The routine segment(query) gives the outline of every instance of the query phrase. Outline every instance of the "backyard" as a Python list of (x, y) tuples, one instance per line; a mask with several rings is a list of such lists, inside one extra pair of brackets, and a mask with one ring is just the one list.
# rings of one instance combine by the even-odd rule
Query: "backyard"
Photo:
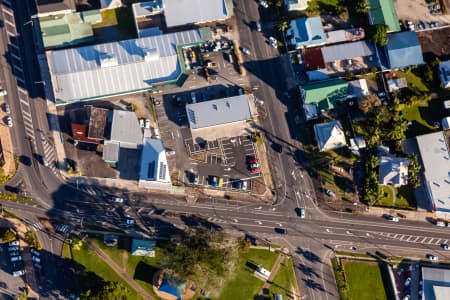
[[(407, 186), (397, 187), (399, 188), (381, 185), (382, 190), (381, 197), (378, 201), (377, 205), (388, 207), (407, 208), (416, 206), (411, 188), (411, 187)], [(395, 204), (394, 201), (394, 192), (395, 194)]]
[(364, 262), (346, 261), (342, 263), (346, 277), (348, 289), (348, 295), (350, 299), (356, 299), (361, 300), (368, 299), (376, 299), (380, 300), (385, 299), (394, 299), (394, 297), (386, 266), (375, 262)]

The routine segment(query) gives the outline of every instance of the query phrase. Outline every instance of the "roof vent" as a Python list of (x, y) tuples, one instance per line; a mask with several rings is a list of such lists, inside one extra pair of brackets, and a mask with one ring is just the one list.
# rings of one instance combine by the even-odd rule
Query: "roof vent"
[(218, 106), (216, 104), (212, 104), (212, 106), (214, 110), (218, 110)]
[(99, 53), (98, 55), (99, 57), (100, 65), (102, 68), (107, 67), (117, 66), (118, 64), (118, 60), (116, 55), (112, 53)]
[(144, 49), (144, 58), (145, 62), (147, 62), (154, 61), (159, 59), (159, 54), (158, 49), (154, 48), (150, 49)]
[(229, 101), (228, 102), (227, 100), (226, 105), (229, 109), (231, 109), (231, 105)]

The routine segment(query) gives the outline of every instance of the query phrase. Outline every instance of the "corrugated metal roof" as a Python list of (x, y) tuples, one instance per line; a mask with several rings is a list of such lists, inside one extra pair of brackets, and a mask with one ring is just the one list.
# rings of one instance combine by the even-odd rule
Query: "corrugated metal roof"
[(252, 114), (249, 103), (249, 99), (247, 95), (242, 95), (238, 96), (225, 98), (186, 105), (186, 111), (191, 129), (197, 129), (209, 127), (217, 125), (226, 124), (235, 122), (248, 120), (252, 118)]
[(326, 111), (334, 108), (337, 101), (343, 101), (347, 96), (348, 83), (346, 81), (339, 79), (332, 79), (334, 80), (323, 81), (302, 86), (304, 93), (304, 102), (307, 104), (312, 104), (316, 105), (318, 111)]
[(133, 3), (132, 5), (133, 13), (135, 18), (143, 16), (146, 16), (161, 12), (162, 10), (162, 0), (155, 0), (151, 1), (137, 3)]
[(97, 45), (47, 52), (47, 58), (56, 100), (67, 102), (128, 92), (147, 88), (151, 88), (152, 84), (175, 80), (182, 73), (176, 48), (177, 45), (202, 42), (200, 30), (191, 30), (163, 35), (147, 37)]
[(326, 37), (320, 17), (311, 17), (309, 18), (303, 18), (295, 19), (290, 22), (290, 26), (287, 31), (288, 35), (292, 35), (291, 44), (293, 44), (296, 48), (300, 48), (304, 46), (308, 47), (309, 46), (319, 45), (325, 43)]
[(410, 66), (424, 64), (423, 56), (421, 46), (417, 37), (416, 32), (410, 31), (406, 31), (404, 32), (395, 33), (389, 35), (388, 39), (389, 39), (388, 43), (386, 47), (389, 64), (391, 69), (401, 68)]
[(75, 9), (76, 9), (74, 0), (61, 0), (57, 1), (41, 0), (36, 0), (36, 3), (39, 14), (49, 13), (54, 12), (66, 10), (71, 10), (75, 11)]
[(208, 1), (200, 0), (163, 0), (163, 5), (166, 24), (169, 27), (180, 26), (180, 25), (200, 23), (226, 19), (228, 16), (228, 10), (224, 0), (206, 0)]
[(355, 42), (347, 43), (337, 45), (322, 47), (322, 53), (325, 63), (332, 62), (340, 60), (353, 59), (351, 58), (371, 56), (375, 54), (375, 50), (373, 45), (369, 42), (365, 41), (359, 41)]
[(387, 156), (381, 156), (379, 164), (379, 182), (384, 185), (391, 184), (398, 186), (406, 185), (408, 177), (408, 167), (409, 163), (406, 158), (393, 157)]
[(161, 140), (149, 138), (145, 138), (141, 157), (140, 180), (147, 181), (156, 181), (170, 183), (170, 171), (168, 165), (164, 146)]
[(369, 0), (369, 19), (372, 24), (384, 24), (389, 27), (389, 31), (394, 32), (400, 31), (400, 27), (398, 17), (397, 17), (393, 1), (391, 0)]
[(331, 122), (315, 124), (314, 129), (318, 145), (319, 151), (326, 151), (339, 148), (346, 146), (346, 140), (342, 125), (341, 125), (340, 121), (336, 120)]
[(139, 122), (134, 112), (119, 110), (114, 110), (113, 114), (110, 140), (119, 143), (122, 148), (136, 148), (140, 145), (142, 145), (142, 131), (140, 127)]

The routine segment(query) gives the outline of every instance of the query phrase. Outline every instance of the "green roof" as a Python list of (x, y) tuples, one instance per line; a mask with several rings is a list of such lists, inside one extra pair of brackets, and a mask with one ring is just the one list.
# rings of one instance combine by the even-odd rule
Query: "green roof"
[(42, 43), (45, 48), (60, 46), (81, 44), (80, 43), (93, 41), (94, 37), (92, 26), (92, 24), (101, 20), (101, 16), (99, 10), (89, 11), (89, 12), (55, 15), (39, 18), (39, 25), (42, 35)]
[(398, 17), (397, 17), (393, 1), (391, 0), (369, 0), (369, 16), (371, 24), (384, 24), (388, 26), (390, 32), (397, 32), (401, 30), (400, 27)]
[(302, 87), (305, 93), (304, 100), (305, 104), (315, 104), (317, 108), (317, 111), (326, 111), (335, 108), (336, 102), (344, 100), (347, 96), (348, 83), (346, 81), (339, 79), (333, 79), (335, 80), (323, 81), (319, 82), (305, 85)]

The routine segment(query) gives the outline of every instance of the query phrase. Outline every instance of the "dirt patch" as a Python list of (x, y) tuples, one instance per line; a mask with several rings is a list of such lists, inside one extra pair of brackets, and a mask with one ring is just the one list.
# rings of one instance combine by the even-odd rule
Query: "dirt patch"
[[(14, 157), (12, 149), (12, 145), (9, 127), (8, 127), (4, 121), (3, 122), (0, 123), (0, 139), (1, 151), (2, 151), (5, 163), (3, 167), (4, 172), (4, 176), (14, 173), (16, 168), (15, 166)], [(0, 108), (0, 119), (5, 121), (7, 115), (3, 108), (6, 102), (2, 101), (0, 103), (1, 110)]]
[[(417, 24), (419, 21), (428, 22), (438, 22), (443, 24), (449, 22), (449, 19), (447, 15), (439, 14), (431, 14), (429, 8), (427, 7), (431, 4), (427, 4), (425, 0), (394, 0), (395, 9), (399, 20), (409, 20)], [(410, 12), (414, 12), (413, 14)]]
[(450, 26), (442, 29), (436, 30), (425, 31), (417, 32), (417, 35), (422, 48), (422, 52), (424, 53), (424, 59), (428, 61), (432, 59), (436, 56), (440, 57), (441, 60), (446, 60), (450, 58), (450, 41), (449, 37), (450, 33)]

